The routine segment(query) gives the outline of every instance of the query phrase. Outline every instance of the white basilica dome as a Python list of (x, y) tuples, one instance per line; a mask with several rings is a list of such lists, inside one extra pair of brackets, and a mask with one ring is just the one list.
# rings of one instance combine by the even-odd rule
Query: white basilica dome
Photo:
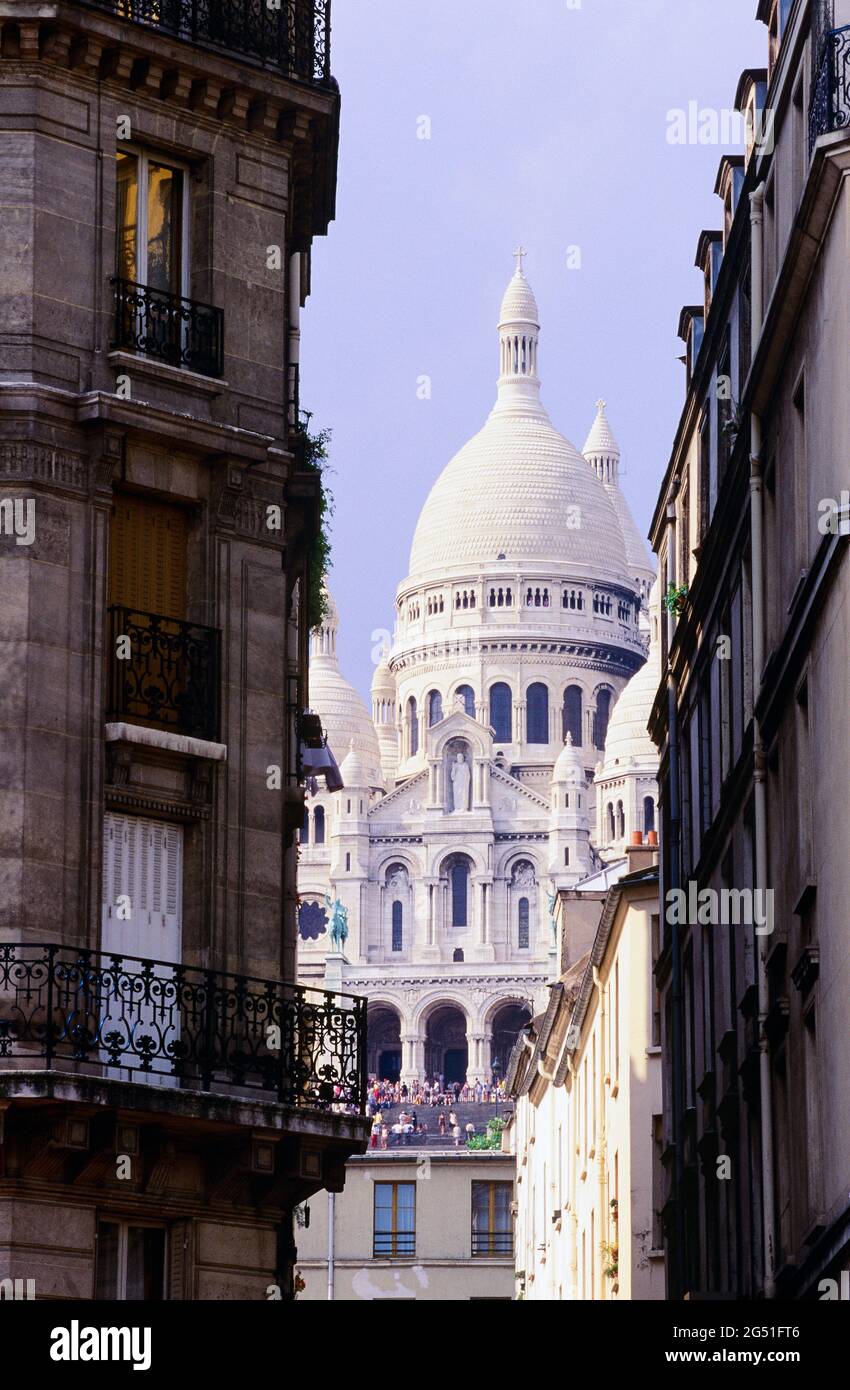
[(376, 788), (384, 786), (377, 733), (365, 704), (355, 689), (343, 676), (339, 667), (336, 647), (339, 622), (338, 610), (329, 590), (327, 596), (327, 612), (320, 630), (312, 635), (309, 674), (309, 692), (310, 708), (321, 717), (329, 747), (340, 765), (353, 752), (358, 758), (367, 779), (365, 785)]
[(553, 426), (539, 398), (537, 367), (538, 313), (534, 295), (521, 269), (517, 269), (503, 299), (499, 324), (501, 364), (498, 400), (483, 428), (451, 460), (436, 481), (420, 515), (410, 551), (410, 582), (453, 577), (453, 573), (540, 563), (615, 582), (634, 582), (617, 511), (604, 485), (582, 454)]

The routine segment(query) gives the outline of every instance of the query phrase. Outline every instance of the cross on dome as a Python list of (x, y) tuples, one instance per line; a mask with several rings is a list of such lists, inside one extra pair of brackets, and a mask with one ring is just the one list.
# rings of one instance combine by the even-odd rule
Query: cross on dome
[(512, 253), (517, 262), (515, 274), (524, 274), (523, 265), (522, 263), (527, 253), (520, 244)]

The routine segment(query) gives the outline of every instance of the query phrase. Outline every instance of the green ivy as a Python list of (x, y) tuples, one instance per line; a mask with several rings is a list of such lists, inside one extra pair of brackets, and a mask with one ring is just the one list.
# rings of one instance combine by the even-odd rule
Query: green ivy
[(309, 431), (309, 416), (307, 425), (302, 427), (304, 442), (303, 462), (305, 467), (321, 475), (319, 498), (319, 525), (309, 553), (307, 608), (309, 629), (314, 631), (320, 628), (327, 614), (327, 597), (325, 584), (330, 564), (331, 545), (329, 535), (329, 523), (334, 511), (334, 499), (324, 480), (332, 431), (325, 429), (313, 434)]

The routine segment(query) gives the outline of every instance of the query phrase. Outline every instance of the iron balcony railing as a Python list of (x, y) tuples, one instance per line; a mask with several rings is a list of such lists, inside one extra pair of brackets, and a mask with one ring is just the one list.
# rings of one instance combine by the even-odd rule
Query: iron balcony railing
[(513, 1231), (472, 1231), (472, 1257), (489, 1256), (509, 1256), (513, 1254)]
[(224, 368), (224, 326), (223, 311), (216, 307), (114, 276), (110, 281), (114, 290), (114, 310), (112, 347), (143, 355), (164, 363), (215, 378), (222, 377)]
[(117, 605), (108, 609), (109, 634), (108, 721), (141, 722), (199, 739), (217, 741), (219, 736), (221, 667), (219, 630)]
[(271, 981), (56, 944), (0, 944), (0, 1072), (18, 1068), (94, 1073), (101, 1077), (233, 1095), (260, 1092), (268, 1099), (292, 1106), (364, 1113), (366, 1094), (366, 1000)]
[(390, 1257), (412, 1258), (415, 1254), (415, 1231), (375, 1231), (373, 1235), (373, 1258)]
[(222, 50), (276, 69), (297, 80), (321, 84), (330, 83), (330, 22), (331, 0), (80, 0), (85, 4), (196, 45)]
[(811, 149), (820, 135), (850, 128), (850, 25), (827, 32), (813, 82), (809, 132)]

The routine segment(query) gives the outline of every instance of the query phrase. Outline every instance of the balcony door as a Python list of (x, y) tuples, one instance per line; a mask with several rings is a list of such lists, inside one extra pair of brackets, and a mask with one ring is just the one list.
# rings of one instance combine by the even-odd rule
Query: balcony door
[[(108, 960), (100, 960), (101, 972), (96, 983), (98, 1028), (105, 1058), (115, 1060), (108, 1050), (110, 1032), (129, 1043), (120, 1055), (127, 1063), (107, 1068), (110, 1076), (138, 1081), (155, 1080), (160, 1084), (178, 1084), (170, 1074), (169, 1047), (180, 1039), (180, 1003), (174, 983), (174, 972), (168, 964), (146, 967), (145, 961), (180, 963), (182, 950), (182, 886), (183, 828), (164, 821), (107, 812), (104, 819), (102, 932), (101, 952), (122, 958), (118, 971), (112, 971)], [(150, 1057), (150, 1071), (140, 1069), (145, 1058)]]
[(188, 262), (186, 229), (188, 221), (188, 181), (185, 169), (140, 151), (118, 151), (116, 170), (116, 275), (127, 282), (138, 284), (167, 295), (181, 296), (187, 294)]
[[(110, 612), (110, 709), (120, 712), (119, 719), (169, 729), (183, 729), (199, 685), (197, 677), (193, 682), (193, 653), (197, 658), (198, 648), (185, 626), (186, 602), (188, 516), (182, 508), (132, 494), (116, 494), (113, 506), (110, 533), (108, 600)], [(128, 639), (121, 657), (115, 658), (122, 637)]]

